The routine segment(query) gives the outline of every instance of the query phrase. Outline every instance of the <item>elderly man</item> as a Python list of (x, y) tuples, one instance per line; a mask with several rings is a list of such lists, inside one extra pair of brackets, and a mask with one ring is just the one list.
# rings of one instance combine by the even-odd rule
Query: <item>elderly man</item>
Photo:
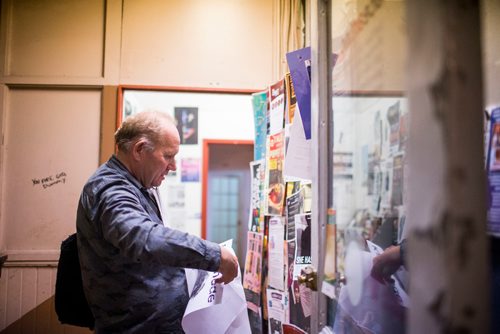
[(160, 185), (169, 171), (176, 171), (175, 157), (178, 152), (180, 141), (179, 134), (171, 117), (165, 113), (147, 111), (127, 118), (115, 134), (117, 152), (90, 177), (81, 194), (77, 215), (77, 226), (78, 244), (84, 290), (95, 319), (96, 333), (182, 333), (181, 320), (189, 298), (183, 268), (194, 268), (220, 272), (217, 283), (230, 283), (237, 275), (237, 258), (228, 250), (216, 244), (164, 226), (157, 204), (149, 190)]

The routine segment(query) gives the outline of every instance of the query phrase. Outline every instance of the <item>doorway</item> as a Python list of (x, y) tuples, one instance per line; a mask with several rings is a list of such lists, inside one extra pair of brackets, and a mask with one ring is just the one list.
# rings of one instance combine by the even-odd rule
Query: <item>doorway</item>
[(203, 141), (202, 210), (202, 238), (219, 243), (231, 239), (233, 240), (233, 248), (239, 261), (240, 269), (244, 266), (250, 202), (250, 169), (249, 164), (253, 159), (253, 141), (245, 140), (211, 140), (207, 139)]

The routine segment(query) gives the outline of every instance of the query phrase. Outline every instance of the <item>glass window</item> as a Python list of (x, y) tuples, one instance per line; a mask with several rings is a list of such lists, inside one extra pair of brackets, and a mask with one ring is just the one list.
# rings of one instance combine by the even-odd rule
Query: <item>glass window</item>
[(381, 272), (371, 272), (374, 256), (392, 247), (396, 248), (406, 238), (404, 229), (406, 200), (405, 189), (406, 144), (408, 137), (408, 124), (410, 117), (405, 96), (406, 26), (404, 1), (332, 1), (331, 45), (333, 53), (337, 56), (332, 75), (333, 143), (333, 207), (335, 211), (336, 233), (336, 272), (325, 272), (326, 279), (338, 283), (341, 276), (346, 280), (336, 288), (334, 299), (338, 302), (329, 309), (331, 324), (335, 333), (352, 333), (368, 331), (372, 333), (405, 333), (405, 311), (408, 304), (407, 287), (407, 273), (404, 266), (398, 266), (390, 276), (384, 268)]
[(217, 242), (222, 242), (233, 238), (233, 249), (237, 249), (238, 231), (239, 192), (239, 178), (235, 176), (215, 176), (211, 178), (211, 193), (210, 208), (213, 219), (209, 231), (208, 239)]

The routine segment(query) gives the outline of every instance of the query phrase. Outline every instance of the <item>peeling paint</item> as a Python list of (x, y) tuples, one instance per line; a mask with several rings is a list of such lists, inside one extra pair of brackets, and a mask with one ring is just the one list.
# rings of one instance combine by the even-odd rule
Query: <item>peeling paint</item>
[[(434, 300), (428, 305), (427, 309), (428, 311), (436, 321), (440, 329), (439, 332), (447, 334), (463, 334), (474, 333), (473, 328), (471, 328), (462, 324), (453, 324), (452, 319), (444, 314), (446, 313), (444, 309), (446, 304), (445, 299), (447, 298), (447, 294), (444, 290), (440, 290), (436, 292)], [(462, 310), (463, 318), (469, 320), (475, 317), (477, 314), (476, 310), (470, 305), (466, 305)]]
[(416, 229), (414, 236), (418, 239), (427, 241), (434, 246), (442, 250), (450, 245), (454, 247), (451, 252), (450, 256), (457, 261), (459, 269), (463, 269), (469, 261), (471, 252), (471, 244), (477, 236), (474, 219), (466, 216), (462, 217), (453, 216), (450, 212), (446, 211), (441, 216), (438, 222), (430, 227), (425, 229)]

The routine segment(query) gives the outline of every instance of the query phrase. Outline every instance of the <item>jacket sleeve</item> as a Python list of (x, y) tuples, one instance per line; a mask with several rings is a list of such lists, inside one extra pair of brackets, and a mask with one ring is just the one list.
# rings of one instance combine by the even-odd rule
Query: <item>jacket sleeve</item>
[(140, 201), (141, 194), (136, 193), (129, 185), (115, 185), (103, 191), (100, 195), (99, 207), (96, 218), (101, 229), (103, 238), (117, 248), (121, 254), (137, 262), (147, 261), (169, 266), (201, 269), (211, 271), (217, 271), (220, 264), (220, 245), (183, 232), (167, 227), (153, 219)]

